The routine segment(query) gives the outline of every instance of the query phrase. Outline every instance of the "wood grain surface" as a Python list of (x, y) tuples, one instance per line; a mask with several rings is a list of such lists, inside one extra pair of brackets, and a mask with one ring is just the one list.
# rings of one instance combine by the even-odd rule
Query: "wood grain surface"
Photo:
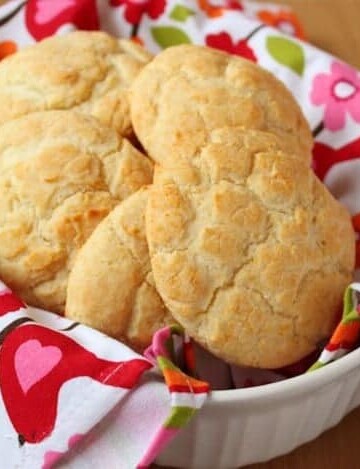
[[(308, 41), (319, 47), (360, 68), (360, 0), (271, 0), (270, 3), (288, 4), (292, 6), (297, 13), (304, 26)], [(336, 427), (330, 430), (314, 441), (301, 447), (288, 455), (278, 458), (267, 463), (249, 466), (245, 469), (360, 469), (360, 407), (349, 415)], [(0, 4), (5, 2), (0, 0)]]

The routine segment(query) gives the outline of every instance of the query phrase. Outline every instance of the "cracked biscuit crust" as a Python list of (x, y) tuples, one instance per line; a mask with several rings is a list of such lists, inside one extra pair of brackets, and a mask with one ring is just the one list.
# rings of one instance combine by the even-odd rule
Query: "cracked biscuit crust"
[(66, 316), (76, 321), (82, 322), (126, 343), (137, 350), (141, 351), (150, 344), (153, 333), (167, 323), (171, 323), (171, 318), (154, 286), (145, 232), (145, 211), (148, 195), (147, 190), (143, 189), (135, 193), (116, 207), (97, 227), (79, 252), (69, 277), (66, 306)]
[(114, 128), (123, 136), (131, 135), (130, 111), (128, 99), (129, 87), (143, 66), (151, 60), (152, 56), (141, 47), (128, 40), (114, 38), (102, 32), (93, 32), (77, 31), (64, 36), (53, 37), (26, 48), (25, 48), (0, 63), (0, 101), (2, 108), (0, 124), (17, 117), (37, 111), (66, 109), (75, 108), (80, 111), (98, 118), (101, 122)]
[(307, 166), (286, 155), (257, 154), (252, 170), (243, 182), (232, 182), (222, 179), (215, 179), (210, 183), (188, 184), (186, 170), (178, 170), (173, 178), (173, 170), (156, 169), (156, 183), (151, 190), (146, 216), (152, 267), (156, 285), (167, 307), (192, 337), (217, 356), (233, 364), (267, 368), (277, 368), (293, 363), (315, 349), (319, 343), (331, 333), (337, 313), (341, 307), (343, 291), (351, 280), (354, 261), (354, 235), (348, 213), (328, 192)]
[[(354, 266), (354, 234), (348, 213), (330, 194), (309, 169), (311, 141), (304, 119), (285, 89), (253, 65), (202, 48), (188, 47), (167, 50), (146, 67), (134, 85), (132, 98), (134, 123), (138, 136), (153, 159), (158, 162), (146, 212), (146, 228), (155, 283), (167, 307), (193, 338), (214, 354), (233, 364), (267, 368), (277, 368), (293, 363), (312, 351), (331, 333), (342, 298), (344, 289), (351, 280)], [(215, 83), (223, 88), (224, 79), (213, 79), (220, 71), (225, 76), (231, 74), (239, 90), (230, 95), (216, 94)], [(144, 98), (144, 80), (147, 76), (151, 88), (153, 82), (162, 83), (157, 93), (151, 93), (151, 102)], [(204, 70), (201, 87), (181, 83), (183, 75), (193, 78)], [(140, 116), (138, 105), (140, 97), (153, 113)], [(166, 83), (176, 82), (178, 77), (179, 86), (173, 96), (166, 92)], [(249, 98), (243, 108), (236, 98), (237, 94)], [(184, 132), (184, 143), (172, 133)], [(262, 97), (262, 106), (258, 106), (257, 89)], [(171, 78), (165, 74), (171, 64)], [(245, 117), (259, 115), (259, 120)], [(186, 108), (189, 118), (186, 122)]]
[(281, 82), (268, 72), (247, 60), (210, 49), (197, 46), (182, 45), (170, 48), (161, 53), (139, 73), (132, 86), (131, 101), (131, 117), (136, 134), (153, 159), (159, 164), (168, 165), (173, 163), (172, 159), (191, 161), (201, 150), (214, 132), (228, 131), (231, 127), (237, 130), (251, 129), (266, 132), (285, 151), (302, 160), (310, 162), (310, 151), (313, 143), (309, 127), (300, 109), (291, 94)]
[(143, 186), (152, 183), (152, 163), (112, 129), (101, 125), (96, 119), (71, 111), (49, 111), (25, 116), (2, 125), (0, 131), (0, 276), (18, 295), (31, 305), (63, 313), (68, 275), (77, 252), (96, 226), (118, 203)]

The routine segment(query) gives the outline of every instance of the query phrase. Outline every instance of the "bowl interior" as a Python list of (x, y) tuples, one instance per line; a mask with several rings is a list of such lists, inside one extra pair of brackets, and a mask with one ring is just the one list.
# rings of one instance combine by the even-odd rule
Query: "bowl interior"
[(339, 379), (346, 374), (358, 367), (360, 368), (360, 347), (345, 356), (319, 369), (281, 381), (264, 385), (246, 388), (231, 390), (212, 391), (208, 400), (208, 405), (215, 405), (219, 404), (223, 405), (237, 403), (244, 401), (255, 401), (264, 399), (268, 400), (278, 400), (282, 399), (286, 396), (293, 395), (293, 396), (300, 395)]

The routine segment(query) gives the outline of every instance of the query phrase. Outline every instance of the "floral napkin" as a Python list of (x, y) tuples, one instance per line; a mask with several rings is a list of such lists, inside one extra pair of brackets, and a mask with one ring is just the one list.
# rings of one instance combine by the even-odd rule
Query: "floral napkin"
[[(141, 357), (123, 345), (92, 330), (45, 312), (26, 307), (2, 284), (0, 294), (0, 451), (5, 468), (50, 468), (61, 459), (63, 467), (79, 469), (106, 465), (118, 468), (146, 467), (153, 460), (161, 449), (192, 416), (205, 400), (208, 390), (206, 383), (189, 378), (172, 362), (174, 337), (180, 338), (188, 374), (194, 373), (194, 356), (188, 338), (177, 327), (159, 331), (145, 357)], [(202, 44), (242, 56), (267, 68), (286, 84), (300, 104), (311, 126), (315, 139), (313, 166), (316, 173), (332, 192), (350, 211), (357, 236), (357, 269), (355, 279), (360, 277), (360, 74), (350, 66), (302, 41), (305, 32), (289, 8), (246, 1), (222, 0), (12, 0), (0, 8), (0, 59), (27, 45), (55, 34), (64, 34), (75, 29), (104, 30), (114, 35), (131, 38), (156, 53), (167, 47), (182, 43)], [(222, 388), (229, 381), (238, 387), (262, 384), (304, 372), (316, 361), (317, 356), (308, 357), (301, 363), (283, 370), (261, 371), (234, 368), (218, 362), (197, 347), (195, 357), (206, 365), (202, 369), (205, 380), (222, 379)], [(353, 283), (345, 293), (343, 318), (312, 370), (338, 358), (358, 344), (360, 331), (359, 284)], [(166, 385), (159, 375), (159, 369), (163, 374)]]
[[(193, 364), (189, 340), (179, 326), (161, 329), (154, 337), (153, 343), (143, 358), (124, 345), (96, 331), (51, 313), (26, 306), (0, 281), (0, 453), (6, 468), (49, 469), (69, 451), (76, 447), (69, 455), (68, 465), (75, 459), (76, 469), (99, 466), (107, 461), (120, 469), (148, 466), (161, 450), (192, 417), (205, 401), (209, 390), (209, 385), (184, 374), (174, 363), (173, 337), (177, 338), (184, 353), (182, 361), (193, 375)], [(108, 452), (113, 435), (117, 435), (118, 451), (116, 455)], [(101, 446), (101, 456), (97, 456), (98, 465), (94, 466), (94, 455)], [(159, 379), (157, 370), (161, 370), (168, 388)], [(96, 428), (94, 441), (94, 433), (87, 434), (101, 420), (101, 428)]]

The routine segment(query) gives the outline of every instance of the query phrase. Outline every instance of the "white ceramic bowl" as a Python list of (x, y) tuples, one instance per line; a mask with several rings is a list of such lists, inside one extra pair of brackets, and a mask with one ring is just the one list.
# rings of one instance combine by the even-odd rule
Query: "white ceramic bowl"
[(326, 430), (337, 424), (348, 413), (360, 404), (360, 348), (339, 360), (311, 373), (303, 375), (280, 382), (252, 388), (223, 391), (214, 391), (203, 408), (187, 428), (183, 430), (157, 459), (156, 464), (181, 468), (197, 468), (210, 469), (237, 468), (251, 463), (267, 461), (275, 457), (289, 452), (301, 445), (312, 440)]

